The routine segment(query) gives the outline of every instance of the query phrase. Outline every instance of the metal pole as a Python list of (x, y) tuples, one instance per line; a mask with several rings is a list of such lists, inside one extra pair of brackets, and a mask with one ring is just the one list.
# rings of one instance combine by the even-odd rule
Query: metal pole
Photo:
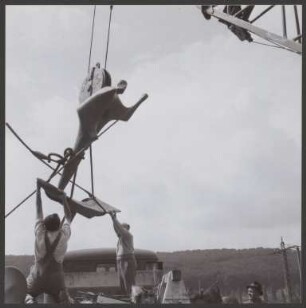
[(238, 15), (239, 15), (243, 12), (248, 8), (254, 5), (247, 5), (247, 6), (243, 8), (232, 16), (240, 18), (239, 17)]
[(294, 39), (293, 37), (293, 41), (299, 41), (300, 44), (301, 42), (302, 35), (301, 34), (296, 37)]
[(281, 238), (281, 251), (283, 256), (284, 272), (285, 286), (287, 293), (287, 300), (290, 304), (292, 301), (292, 296), (290, 280), (288, 262), (287, 255), (284, 240), (283, 242), (283, 238)]
[(299, 43), (301, 43), (301, 39), (300, 34), (301, 36), (299, 21), (298, 13), (297, 9), (297, 5), (294, 5), (294, 9), (295, 17), (296, 25), (297, 35)]
[(286, 39), (287, 37), (287, 33), (286, 20), (286, 16), (285, 5), (282, 5), (282, 15), (283, 19), (282, 17), (283, 23), (283, 35)]
[(298, 245), (296, 248), (296, 253), (297, 257), (298, 265), (300, 280), (300, 301), (302, 301), (302, 276), (301, 261), (300, 251)]
[(252, 20), (251, 19), (250, 23), (253, 23), (261, 17), (275, 6), (276, 5), (271, 5), (256, 17)]

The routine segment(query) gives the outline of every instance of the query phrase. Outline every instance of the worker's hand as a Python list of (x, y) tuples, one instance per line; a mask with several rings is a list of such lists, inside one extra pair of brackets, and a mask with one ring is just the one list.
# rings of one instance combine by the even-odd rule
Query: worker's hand
[(65, 192), (64, 191), (64, 190), (59, 189), (60, 193), (60, 196), (62, 200), (66, 200), (67, 196)]
[(70, 224), (72, 221), (76, 213), (75, 211), (71, 209), (65, 193), (60, 197), (64, 198), (62, 199), (63, 201), (65, 217), (66, 218), (68, 223)]
[(116, 218), (116, 212), (109, 212), (109, 216), (110, 215), (112, 219), (115, 218)]
[(37, 178), (37, 188), (39, 188), (40, 189), (45, 182), (45, 181), (39, 178)]

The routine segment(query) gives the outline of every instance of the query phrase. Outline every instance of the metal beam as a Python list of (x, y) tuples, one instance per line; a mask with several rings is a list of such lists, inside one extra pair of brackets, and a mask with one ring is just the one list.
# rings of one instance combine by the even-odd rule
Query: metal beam
[(298, 40), (300, 44), (301, 42), (301, 36), (300, 27), (298, 14), (297, 7), (295, 4), (294, 7), (295, 19), (296, 23), (297, 37), (299, 37)]
[(301, 34), (296, 37), (291, 40), (295, 41), (299, 41), (300, 43), (302, 36)]
[(240, 17), (237, 15), (239, 15), (243, 12), (248, 8), (253, 6), (255, 5), (247, 5), (239, 11), (232, 16), (236, 17)]
[(242, 28), (266, 40), (293, 52), (300, 54), (302, 54), (302, 48), (301, 44), (295, 42), (282, 37), (273, 33), (269, 32), (251, 24), (250, 23), (240, 19), (224, 13), (211, 7), (205, 11), (210, 15), (228, 22), (234, 25)]
[(283, 31), (283, 35), (286, 39), (287, 37), (287, 33), (286, 18), (286, 10), (285, 5), (282, 5), (282, 17)]
[(264, 15), (276, 5), (271, 5), (256, 17), (252, 20), (251, 19), (250, 23), (253, 23), (257, 20)]

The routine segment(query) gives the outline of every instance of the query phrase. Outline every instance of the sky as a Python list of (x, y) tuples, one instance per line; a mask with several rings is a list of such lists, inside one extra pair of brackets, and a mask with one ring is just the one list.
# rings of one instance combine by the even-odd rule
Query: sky
[[(119, 122), (93, 144), (95, 195), (100, 199), (120, 209), (118, 219), (131, 225), (135, 248), (163, 251), (227, 248), (279, 247), (281, 235), (287, 244), (300, 245), (301, 235), (301, 56), (286, 50), (241, 41), (216, 19), (206, 20), (195, 6), (118, 6), (113, 7), (107, 68), (112, 77), (113, 85), (122, 79), (129, 83), (121, 101), (127, 106), (132, 106), (144, 92), (150, 95), (128, 122)], [(87, 73), (93, 6), (28, 6), (6, 6), (6, 120), (29, 146), (44, 153), (56, 152), (62, 154), (65, 148), (73, 146), (79, 125), (76, 111), (80, 87)], [(6, 128), (6, 174), (6, 214), (35, 188), (37, 176), (47, 180), (50, 170), (30, 154)], [(5, 220), (5, 254), (34, 254), (35, 199), (35, 195)], [(115, 247), (117, 239), (109, 215), (90, 219), (77, 215), (73, 222), (69, 250), (104, 247)], [(100, 62), (104, 64), (109, 13), (109, 6), (97, 6), (91, 63)], [(255, 24), (281, 36), (281, 7), (276, 7)], [(91, 191), (89, 152), (79, 168), (76, 182)], [(42, 192), (44, 214), (63, 213), (62, 206), (51, 201)], [(288, 23), (288, 37), (295, 37), (293, 7), (287, 9)], [(76, 188), (74, 197), (80, 201), (88, 196)], [(254, 16), (265, 8), (257, 6)], [(254, 41), (267, 43), (254, 35)], [(57, 186), (59, 176), (51, 182)]]

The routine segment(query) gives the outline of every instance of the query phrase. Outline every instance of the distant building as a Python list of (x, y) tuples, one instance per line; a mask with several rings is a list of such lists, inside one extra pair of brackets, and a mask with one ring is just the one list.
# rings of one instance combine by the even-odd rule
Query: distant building
[[(67, 252), (63, 264), (65, 275), (65, 280), (67, 288), (72, 296), (78, 291), (101, 293), (116, 295), (120, 295), (121, 293), (118, 275), (117, 276), (116, 261), (116, 252), (115, 248), (105, 248), (101, 249), (86, 249)], [(135, 255), (137, 262), (136, 284), (150, 290), (159, 283), (163, 275), (163, 263), (158, 260), (156, 253), (148, 250), (135, 249)]]

